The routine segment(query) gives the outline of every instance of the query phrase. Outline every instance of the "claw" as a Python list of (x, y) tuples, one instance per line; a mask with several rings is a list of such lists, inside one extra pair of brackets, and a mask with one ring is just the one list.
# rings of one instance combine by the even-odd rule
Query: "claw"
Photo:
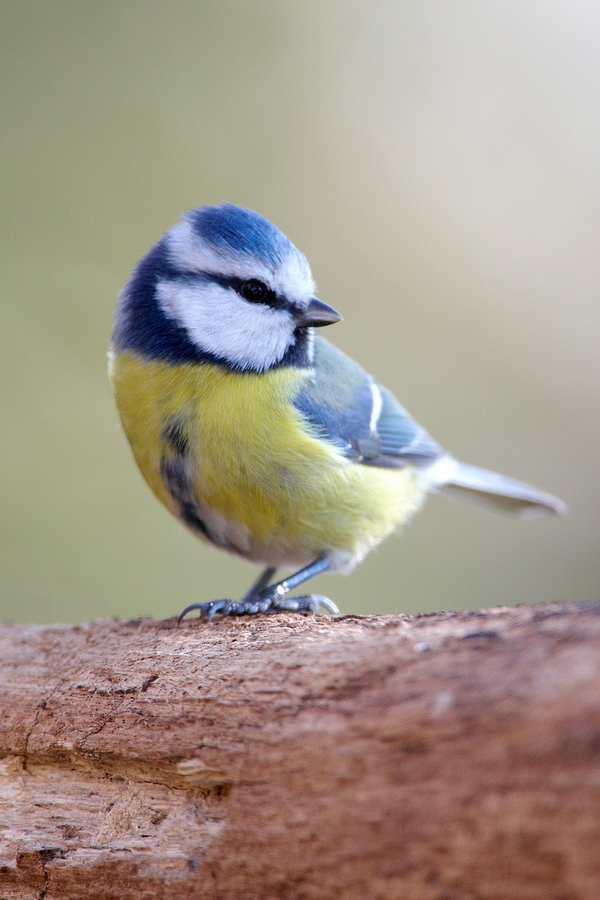
[(316, 614), (320, 606), (322, 606), (329, 610), (332, 614), (340, 614), (337, 606), (328, 598), (321, 595), (306, 595), (297, 597), (283, 597), (272, 604), (273, 611), (284, 610), (307, 614), (311, 613)]
[(328, 598), (322, 595), (313, 595), (314, 599), (317, 603), (317, 607), (322, 606), (326, 608), (329, 612), (335, 615), (339, 615), (341, 613), (335, 603)]
[(206, 613), (207, 622), (211, 622), (214, 616), (218, 613), (225, 615), (229, 614), (235, 606), (235, 604), (232, 600), (225, 599), (221, 600), (213, 601), (205, 604), (207, 608)]
[(222, 612), (226, 615), (232, 611), (230, 607), (235, 607), (234, 601), (227, 599), (222, 599), (213, 601), (200, 603), (195, 603), (190, 605), (184, 609), (178, 618), (178, 625), (183, 620), (188, 613), (194, 610), (199, 610), (199, 618), (205, 618), (209, 623), (216, 613)]

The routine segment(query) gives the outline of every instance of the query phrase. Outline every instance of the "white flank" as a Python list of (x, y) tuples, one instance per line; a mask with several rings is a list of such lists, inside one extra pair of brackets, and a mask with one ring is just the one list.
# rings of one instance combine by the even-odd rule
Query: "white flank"
[(429, 490), (434, 490), (438, 487), (451, 483), (457, 475), (458, 465), (457, 461), (448, 455), (443, 455), (436, 460), (432, 465), (421, 467), (418, 471)]

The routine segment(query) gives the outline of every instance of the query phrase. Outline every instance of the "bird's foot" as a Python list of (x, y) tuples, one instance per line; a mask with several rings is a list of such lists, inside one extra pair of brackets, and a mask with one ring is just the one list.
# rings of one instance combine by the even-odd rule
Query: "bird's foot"
[(259, 613), (297, 612), (303, 614), (317, 613), (321, 605), (334, 614), (339, 614), (339, 610), (333, 602), (324, 596), (315, 594), (293, 597), (287, 596), (287, 592), (281, 590), (280, 585), (274, 585), (238, 601), (224, 599), (189, 605), (179, 616), (179, 623), (190, 611), (199, 610), (199, 616), (210, 622), (215, 615), (230, 616), (253, 615)]

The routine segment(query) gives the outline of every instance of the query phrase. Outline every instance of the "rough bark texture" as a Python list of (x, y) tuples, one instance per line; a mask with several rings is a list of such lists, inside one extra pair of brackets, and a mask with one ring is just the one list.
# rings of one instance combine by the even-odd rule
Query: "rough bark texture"
[(305, 618), (291, 615), (202, 623), (103, 621), (76, 627), (3, 627), (0, 636), (0, 896), (9, 900), (155, 900), (327, 900), (598, 900), (600, 896), (600, 604), (588, 603), (419, 616)]

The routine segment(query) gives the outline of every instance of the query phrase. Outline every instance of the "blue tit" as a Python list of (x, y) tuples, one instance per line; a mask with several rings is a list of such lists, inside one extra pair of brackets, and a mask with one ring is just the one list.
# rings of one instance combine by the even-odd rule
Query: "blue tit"
[[(528, 485), (454, 460), (419, 426), (389, 392), (346, 355), (313, 331), (341, 320), (339, 312), (315, 297), (315, 286), (307, 260), (278, 228), (254, 211), (226, 203), (189, 210), (139, 262), (119, 299), (111, 345), (110, 374), (120, 419), (139, 468), (156, 497), (202, 541), (266, 568), (241, 601), (219, 600), (189, 605), (205, 616), (281, 611), (316, 612), (320, 604), (336, 613), (335, 604), (320, 595), (288, 596), (290, 591), (320, 572), (349, 572), (372, 549), (419, 508), (428, 492), (479, 502), (498, 510), (522, 516), (563, 513), (563, 502)], [(277, 583), (274, 576), (280, 566), (299, 570)]]

